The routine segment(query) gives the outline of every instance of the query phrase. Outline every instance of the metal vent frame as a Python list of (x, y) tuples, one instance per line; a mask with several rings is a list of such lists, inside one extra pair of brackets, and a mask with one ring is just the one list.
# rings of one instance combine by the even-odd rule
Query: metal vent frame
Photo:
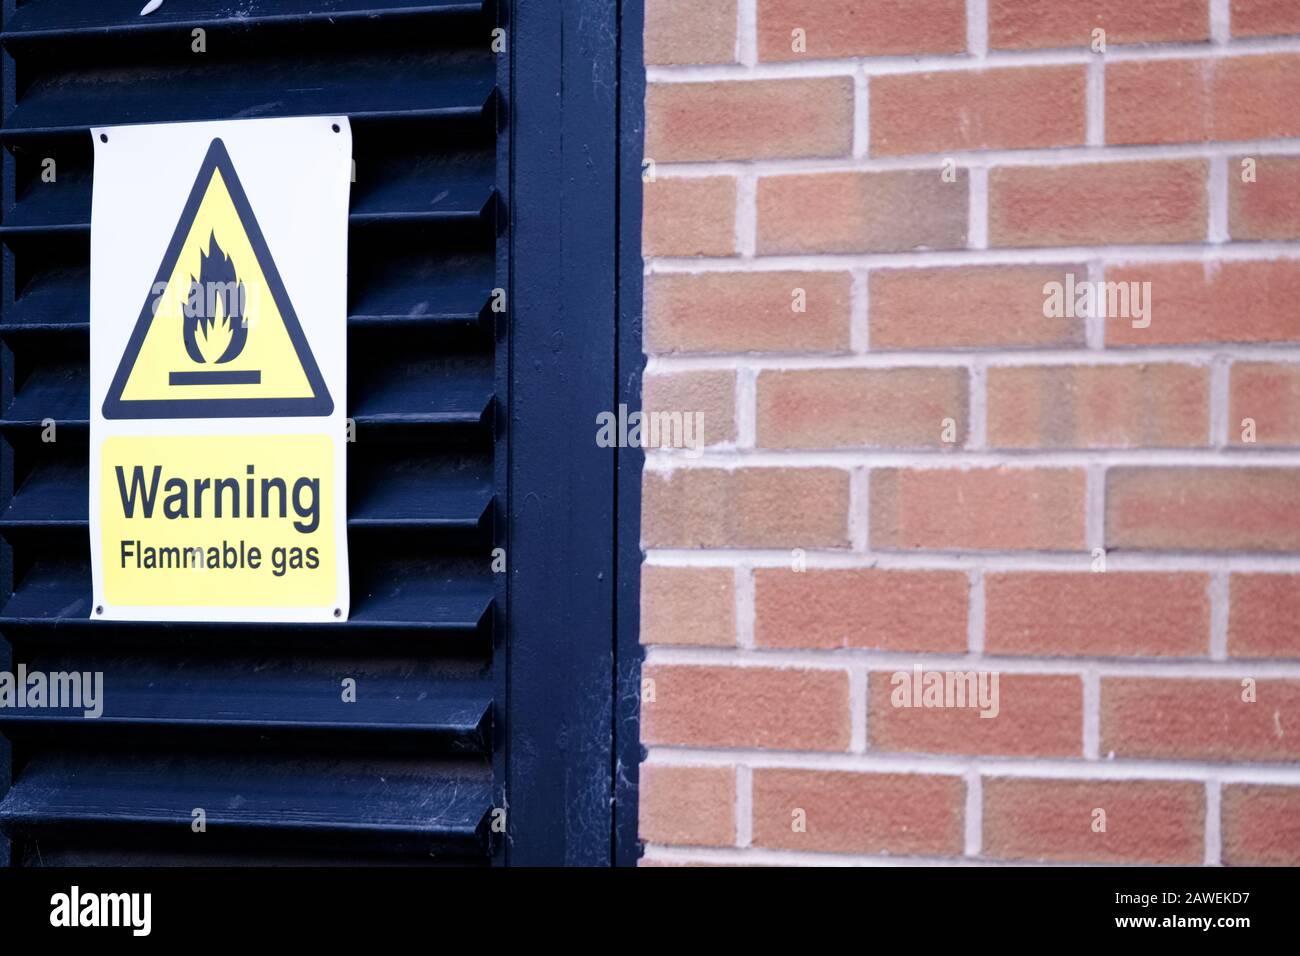
[[(635, 861), (640, 649), (637, 645), (640, 451), (595, 447), (595, 415), (640, 398), (641, 1), (246, 0), (239, 22), (222, 0), (169, 3), (145, 21), (124, 23), (94, 0), (3, 0), (2, 83), (0, 228), (0, 669), (37, 651), (49, 662), (115, 650), (137, 661), (134, 705), (91, 734), (62, 716), (0, 722), (0, 820), (16, 834), (60, 811), (61, 838), (98, 847), (91, 862), (427, 861), (431, 850), (445, 861), (502, 864), (609, 864)], [(31, 437), (48, 410), (75, 436), (86, 420), (78, 378), (77, 270), (59, 270), (89, 234), (75, 203), (25, 204), (16, 152), (48, 142), (72, 144), (89, 123), (84, 101), (55, 86), (34, 91), (20, 69), (21, 57), (56, 43), (72, 51), (110, 42), (150, 51), (196, 27), (251, 39), (263, 98), (284, 79), (271, 39), (254, 39), (258, 28), (394, 32), (478, 17), (507, 29), (508, 48), (490, 69), (416, 84), (400, 111), (378, 109), (366, 97), (388, 88), (383, 71), (341, 74), (336, 85), (285, 97), (267, 115), (347, 111), (363, 134), (417, 137), (435, 129), (459, 135), (487, 122), (498, 136), (489, 189), (475, 160), (449, 160), (452, 204), (421, 212), (392, 201), (419, 185), (396, 169), (382, 188), (353, 197), (352, 241), (378, 242), (391, 230), (489, 230), (496, 238), (487, 256), (458, 257), (424, 293), (442, 306), (423, 318), (448, 340), (476, 328), (494, 341), (490, 364), (427, 362), (418, 369), (453, 386), (450, 392), (403, 391), (378, 374), (359, 373), (348, 410), (360, 426), (398, 434), (487, 435), (489, 468), (489, 486), (434, 456), (413, 469), (418, 479), (445, 492), (413, 510), (392, 507), (410, 493), (379, 494), (350, 509), (349, 532), (401, 547), (420, 536), (506, 548), (508, 571), (477, 590), (431, 595), (416, 565), (354, 582), (355, 619), (342, 628), (171, 627), (148, 635), (119, 627), (106, 647), (102, 630), (68, 609), (83, 595), (66, 542), (81, 533), (75, 448), (36, 469), (13, 436)], [(383, 705), (350, 728), (298, 705), (296, 722), (270, 710), (240, 726), (194, 719), (196, 701), (219, 700), (212, 681), (177, 704), (175, 727), (141, 729), (159, 710), (150, 688), (167, 683), (168, 653), (191, 654), (220, 683), (223, 660), (256, 660), (269, 640), (278, 654), (325, 660), (382, 654)], [(150, 801), (195, 728), (213, 745), (191, 758), (180, 775), (220, 796), (237, 780), (252, 788), (298, 787), (302, 814), (285, 814), (285, 802), (252, 803), (222, 851), (122, 851), (121, 834), (179, 821), (140, 819), (115, 759), (145, 737), (158, 765), (142, 785)], [(163, 121), (248, 116), (249, 97), (206, 65), (193, 80), (119, 98), (93, 122)], [(348, 815), (374, 788), (339, 769), (331, 754), (381, 765), (439, 752), (445, 788), (417, 775), (350, 825)], [(410, 342), (409, 293), (398, 280), (393, 293), (350, 301), (350, 333)], [(430, 658), (443, 662), (422, 677), (438, 705), (420, 715), (401, 705), (410, 667)], [(409, 465), (398, 448), (348, 465), (365, 483)], [(270, 739), (278, 757), (309, 750), (281, 779), (244, 760)], [(441, 802), (470, 809), (431, 830), (412, 809)], [(400, 598), (368, 616), (355, 590), (388, 584)], [(46, 542), (55, 559), (41, 578), (27, 559), (33, 540)], [(508, 311), (499, 316), (480, 298), (484, 279), (507, 292)], [(494, 840), (483, 807), (506, 807), (508, 832)], [(32, 262), (55, 263), (56, 281), (34, 288)], [(0, 839), (0, 863), (44, 862), (15, 853)], [(292, 699), (299, 673), (288, 669), (277, 691)], [(124, 750), (100, 750), (100, 740), (124, 734)], [(491, 787), (478, 804), (466, 800), (484, 778)], [(66, 350), (51, 363), (47, 342)]]

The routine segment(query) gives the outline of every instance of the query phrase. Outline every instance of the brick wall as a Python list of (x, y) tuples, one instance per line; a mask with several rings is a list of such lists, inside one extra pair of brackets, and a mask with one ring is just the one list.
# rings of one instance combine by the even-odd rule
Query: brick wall
[[(651, 411), (701, 412), (706, 448), (649, 450), (644, 480), (642, 835), (648, 864), (1015, 860), (1300, 865), (1300, 3), (1277, 0), (647, 0), (646, 401)], [(901, 706), (895, 695), (921, 667), (920, 681), (998, 680), (996, 717), (969, 706)], [(1102, 300), (1048, 317), (1051, 296), (1105, 282), (1146, 298)]]

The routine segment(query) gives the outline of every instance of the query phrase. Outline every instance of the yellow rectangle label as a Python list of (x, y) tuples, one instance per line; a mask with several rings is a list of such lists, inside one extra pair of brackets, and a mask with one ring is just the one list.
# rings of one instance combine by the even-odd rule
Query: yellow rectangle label
[(105, 600), (119, 606), (230, 607), (325, 607), (336, 601), (335, 459), (332, 439), (326, 435), (259, 435), (251, 436), (118, 436), (105, 439), (100, 453), (100, 545)]

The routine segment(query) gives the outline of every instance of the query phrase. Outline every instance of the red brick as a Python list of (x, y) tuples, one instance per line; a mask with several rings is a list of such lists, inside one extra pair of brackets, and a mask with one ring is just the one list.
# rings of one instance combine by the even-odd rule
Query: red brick
[[(759, 768), (753, 772), (753, 842), (755, 846), (798, 851), (879, 854), (961, 855), (963, 845), (965, 786), (960, 777), (916, 774), (835, 772)], [(795, 832), (800, 809), (805, 832)]]
[(663, 178), (644, 184), (643, 249), (645, 257), (674, 256), (731, 256), (735, 254), (735, 211), (736, 185), (733, 177)]
[[(1229, 160), (1228, 171), (1229, 205), (1229, 230), (1234, 240), (1286, 240), (1300, 238), (1300, 158), (1278, 156), (1235, 157)], [(1243, 160), (1249, 158), (1254, 162), (1254, 182), (1243, 181)]]
[(1085, 335), (1083, 319), (1049, 318), (1044, 316), (1045, 284), (1064, 281), (1067, 274), (1087, 276), (1085, 265), (1019, 265), (873, 270), (869, 275), (870, 342), (872, 349), (981, 348), (1045, 348), (1083, 345)]
[(1101, 680), (1101, 752), (1125, 758), (1139, 757), (1190, 760), (1243, 761), (1293, 761), (1300, 758), (1300, 680), (1258, 679), (1255, 702), (1242, 701), (1245, 691), (1241, 679), (1107, 678)]
[(719, 548), (846, 547), (848, 543), (848, 471), (830, 468), (742, 468), (731, 470), (708, 468), (686, 468), (668, 472), (646, 472), (643, 481), (642, 540), (647, 548)]
[(1108, 266), (1105, 277), (1107, 282), (1150, 282), (1150, 327), (1134, 329), (1129, 319), (1106, 322), (1106, 345), (1171, 345), (1223, 342), (1256, 343), (1300, 340), (1300, 314), (1294, 307), (1300, 299), (1300, 259), (1270, 261), (1180, 262)]
[(940, 169), (859, 173), (849, 172), (761, 177), (757, 189), (757, 250), (762, 254), (882, 252), (961, 248), (966, 245), (969, 214), (969, 178), (966, 170), (957, 170), (955, 182), (944, 182)]
[[(692, 274), (655, 274), (647, 279), (646, 345), (648, 353), (697, 352), (841, 351), (849, 349), (851, 279), (848, 273), (820, 272), (711, 272)], [(801, 302), (796, 299), (796, 290), (803, 290)], [(805, 311), (794, 311), (801, 304)]]
[(965, 653), (967, 646), (968, 579), (964, 572), (865, 569), (791, 571), (782, 567), (755, 571), (755, 642), (758, 646), (829, 649), (850, 647), (887, 651), (919, 651), (941, 653)]
[(1093, 29), (1104, 28), (1106, 44), (1166, 42), (1195, 42), (1207, 39), (1209, 31), (1207, 0), (1144, 0), (1140, 4), (1128, 0), (989, 0), (989, 46), (994, 49), (1017, 49), (1055, 47), (1091, 46)]
[(1231, 784), (1222, 788), (1222, 860), (1229, 865), (1282, 866), (1300, 866), (1300, 787), (1279, 785)]
[[(758, 49), (760, 60), (767, 61), (939, 53), (960, 53), (966, 50), (965, 0), (819, 0), (811, 4), (804, 0), (759, 0), (757, 9)], [(796, 28), (805, 30), (806, 53), (794, 53), (793, 32)]]
[[(859, 368), (761, 372), (757, 380), (757, 444), (764, 448), (908, 447), (957, 448), (965, 442), (968, 424), (968, 397), (967, 372), (962, 367), (881, 369)], [(944, 443), (945, 419), (952, 420), (953, 441)]]
[(1256, 36), (1300, 34), (1300, 7), (1292, 0), (1231, 0), (1230, 11), (1231, 32), (1235, 36)]
[(639, 836), (648, 843), (717, 846), (730, 846), (735, 844), (735, 804), (736, 788), (734, 767), (706, 767), (645, 764), (640, 767), (639, 796)]
[(1242, 422), (1249, 417), (1254, 423), (1254, 444), (1265, 446), (1287, 446), (1300, 444), (1300, 364), (1257, 363), (1239, 362), (1232, 366), (1230, 377), (1230, 410), (1227, 435), (1231, 444), (1248, 445), (1243, 438), (1245, 427)]
[[(983, 780), (983, 846), (985, 855), (997, 859), (1199, 865), (1204, 859), (1205, 799), (1203, 784), (1191, 781), (1153, 780), (1083, 780), (994, 777)], [(1095, 810), (1105, 810), (1105, 832), (1094, 832)]]
[(824, 751), (846, 751), (849, 741), (848, 674), (844, 670), (722, 666), (648, 665), (643, 672), (653, 688), (653, 702), (642, 695), (642, 742), (647, 744), (701, 747), (732, 747)]
[(870, 84), (870, 122), (871, 152), (875, 155), (919, 154), (961, 150), (1035, 148), (1084, 144), (1086, 126), (1086, 67), (1072, 65), (981, 70), (958, 70), (872, 77)]
[(1017, 572), (985, 575), (986, 626), (985, 647), (990, 654), (1100, 657), (1205, 655), (1209, 648), (1209, 604), (1206, 574), (1125, 572), (1083, 573)]
[[(643, 405), (646, 412), (698, 416), (692, 418), (691, 448), (734, 442), (736, 437), (735, 404), (735, 372), (710, 370), (646, 374), (643, 381)], [(660, 447), (684, 447), (686, 442), (685, 427), (670, 419), (668, 427), (659, 426), (652, 435), (648, 424), (643, 424), (642, 441), (650, 448), (655, 437)]]
[[(869, 674), (868, 744), (873, 751), (1056, 757), (1080, 757), (1083, 745), (1082, 680), (1072, 675), (998, 674), (992, 717), (985, 717), (968, 686), (967, 707), (917, 707), (913, 686), (915, 671), (909, 668), (896, 671), (879, 671)], [(894, 700), (912, 701), (910, 705), (895, 706)], [(986, 688), (994, 694), (991, 673)]]
[(1149, 468), (1118, 467), (1108, 470), (1106, 494), (1106, 540), (1108, 548), (1145, 549), (1284, 551), (1300, 549), (1300, 471), (1282, 468), (1153, 467)]
[(736, 641), (734, 572), (728, 568), (670, 567), (643, 565), (641, 571), (641, 608), (640, 639), (643, 644), (697, 644), (733, 647)]
[(870, 476), (870, 541), (875, 549), (1023, 549), (1068, 550), (1084, 548), (1085, 476), (1081, 470), (1003, 467), (967, 470), (945, 469), (877, 469)]
[(1255, 574), (1233, 573), (1230, 578), (1229, 654), (1234, 657), (1261, 658), (1300, 658), (1300, 575), (1259, 573)]
[(1207, 163), (1203, 159), (1082, 164), (1048, 167), (1009, 166), (992, 169), (989, 176), (989, 239), (992, 246), (1035, 246), (1199, 242), (1205, 239), (1207, 224)]
[(988, 442), (991, 447), (1018, 448), (1193, 447), (1206, 445), (1209, 437), (1209, 373), (1205, 367), (1163, 364), (1159, 365), (1108, 365), (1086, 366), (992, 367), (988, 369)]
[(678, 64), (731, 63), (736, 61), (738, 15), (735, 0), (710, 0), (704, 4), (696, 0), (647, 0), (645, 8), (644, 59), (646, 64)]
[(1105, 77), (1106, 143), (1111, 144), (1163, 143), (1283, 138), (1300, 135), (1300, 112), (1294, 108), (1300, 93), (1300, 54), (1274, 54), (1203, 59), (1176, 59), (1107, 63)]
[(651, 83), (647, 90), (645, 156), (657, 162), (794, 158), (848, 156), (852, 147), (854, 99), (853, 80), (849, 77), (694, 83)]

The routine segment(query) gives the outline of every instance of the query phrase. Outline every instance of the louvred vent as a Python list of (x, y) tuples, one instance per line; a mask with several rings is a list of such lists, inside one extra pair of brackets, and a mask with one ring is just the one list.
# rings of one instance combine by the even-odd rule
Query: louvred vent
[[(28, 0), (4, 21), (2, 284), (0, 299), (3, 387), (0, 391), (0, 631), (12, 650), (4, 668), (104, 673), (103, 715), (34, 708), (0, 710), (0, 732), (10, 745), (11, 783), (0, 774), (0, 820), (17, 864), (390, 861), (485, 863), (501, 857), (490, 823), (502, 791), (504, 763), (492, 733), (503, 687), (504, 575), (492, 573), (492, 550), (501, 543), (507, 456), (496, 421), (506, 382), (506, 315), (495, 311), (493, 289), (506, 286), (505, 131), (498, 104), (508, 65), (489, 48), (498, 13), (491, 0), (246, 0), (237, 19), (213, 0), (168, 3), (142, 19), (138, 7), (91, 0)], [(319, 626), (92, 623), (87, 521), (89, 245), (92, 175), (91, 126), (316, 114), (350, 115), (356, 160), (349, 221), (348, 415), (356, 424), (348, 461), (352, 612), (347, 623)]]

